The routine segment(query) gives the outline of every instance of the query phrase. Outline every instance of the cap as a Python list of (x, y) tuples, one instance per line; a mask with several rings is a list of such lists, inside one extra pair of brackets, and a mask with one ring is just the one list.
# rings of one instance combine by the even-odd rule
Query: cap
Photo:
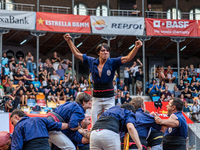
[(6, 146), (4, 145), (8, 145), (7, 144), (10, 140), (10, 133), (9, 133), (6, 131), (1, 131), (0, 134), (0, 148)]

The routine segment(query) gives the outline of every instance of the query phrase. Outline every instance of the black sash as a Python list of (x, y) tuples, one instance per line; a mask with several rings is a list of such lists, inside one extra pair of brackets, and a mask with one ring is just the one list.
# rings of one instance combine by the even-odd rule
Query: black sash
[(48, 138), (38, 138), (31, 140), (25, 143), (24, 142), (23, 149), (21, 150), (51, 150), (50, 146), (49, 145)]
[(164, 136), (163, 139), (163, 150), (186, 150), (186, 139), (180, 136), (176, 136), (166, 135), (168, 136)]
[(106, 129), (116, 132), (118, 135), (119, 131), (119, 119), (118, 121), (115, 117), (111, 116), (105, 116), (107, 117), (102, 117), (99, 119), (97, 121), (94, 125), (92, 129), (93, 130), (102, 129)]
[(54, 112), (50, 112), (49, 114), (48, 112), (47, 118), (55, 122), (60, 122), (65, 123), (64, 119), (58, 114)]
[(111, 82), (107, 83), (94, 83), (93, 97), (100, 97), (104, 98), (103, 97), (107, 98), (108, 97), (112, 97), (114, 96), (114, 92), (113, 83)]

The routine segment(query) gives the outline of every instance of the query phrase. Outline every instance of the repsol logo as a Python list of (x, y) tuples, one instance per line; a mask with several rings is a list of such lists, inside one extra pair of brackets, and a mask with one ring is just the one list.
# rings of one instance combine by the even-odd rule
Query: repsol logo
[(142, 24), (128, 24), (116, 23), (112, 23), (111, 28), (122, 29), (142, 29)]
[(29, 24), (29, 21), (28, 23), (27, 17), (25, 17), (22, 19), (15, 18), (14, 16), (10, 16), (6, 18), (1, 18), (0, 16), (0, 23), (4, 23), (17, 24)]

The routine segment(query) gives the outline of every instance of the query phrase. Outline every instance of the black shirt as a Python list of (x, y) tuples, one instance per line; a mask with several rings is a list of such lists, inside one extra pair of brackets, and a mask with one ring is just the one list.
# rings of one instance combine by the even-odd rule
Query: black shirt
[(139, 72), (136, 72), (136, 82), (137, 80), (142, 81), (143, 76), (144, 75), (139, 73)]
[(62, 91), (61, 93), (62, 89), (57, 88), (56, 90), (56, 94), (58, 97), (57, 92), (60, 92), (61, 92), (60, 97), (61, 96), (63, 96), (63, 92)]
[(52, 57), (52, 60), (57, 60), (53, 63), (57, 62), (60, 62), (59, 59), (58, 59), (54, 57)]
[(16, 74), (18, 73), (14, 74), (14, 76), (15, 81), (20, 81), (16, 79), (15, 78), (16, 77), (18, 77), (16, 78), (21, 77), (23, 76), (20, 74)]
[(185, 85), (183, 84), (184, 85), (179, 85), (176, 87), (180, 90), (178, 91), (181, 91), (185, 89)]

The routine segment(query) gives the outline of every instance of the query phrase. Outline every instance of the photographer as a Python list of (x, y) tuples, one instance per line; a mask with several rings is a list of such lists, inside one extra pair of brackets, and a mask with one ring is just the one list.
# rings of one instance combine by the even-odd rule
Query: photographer
[(6, 101), (5, 106), (6, 113), (7, 112), (12, 112), (13, 109), (12, 100), (8, 98), (8, 101)]

